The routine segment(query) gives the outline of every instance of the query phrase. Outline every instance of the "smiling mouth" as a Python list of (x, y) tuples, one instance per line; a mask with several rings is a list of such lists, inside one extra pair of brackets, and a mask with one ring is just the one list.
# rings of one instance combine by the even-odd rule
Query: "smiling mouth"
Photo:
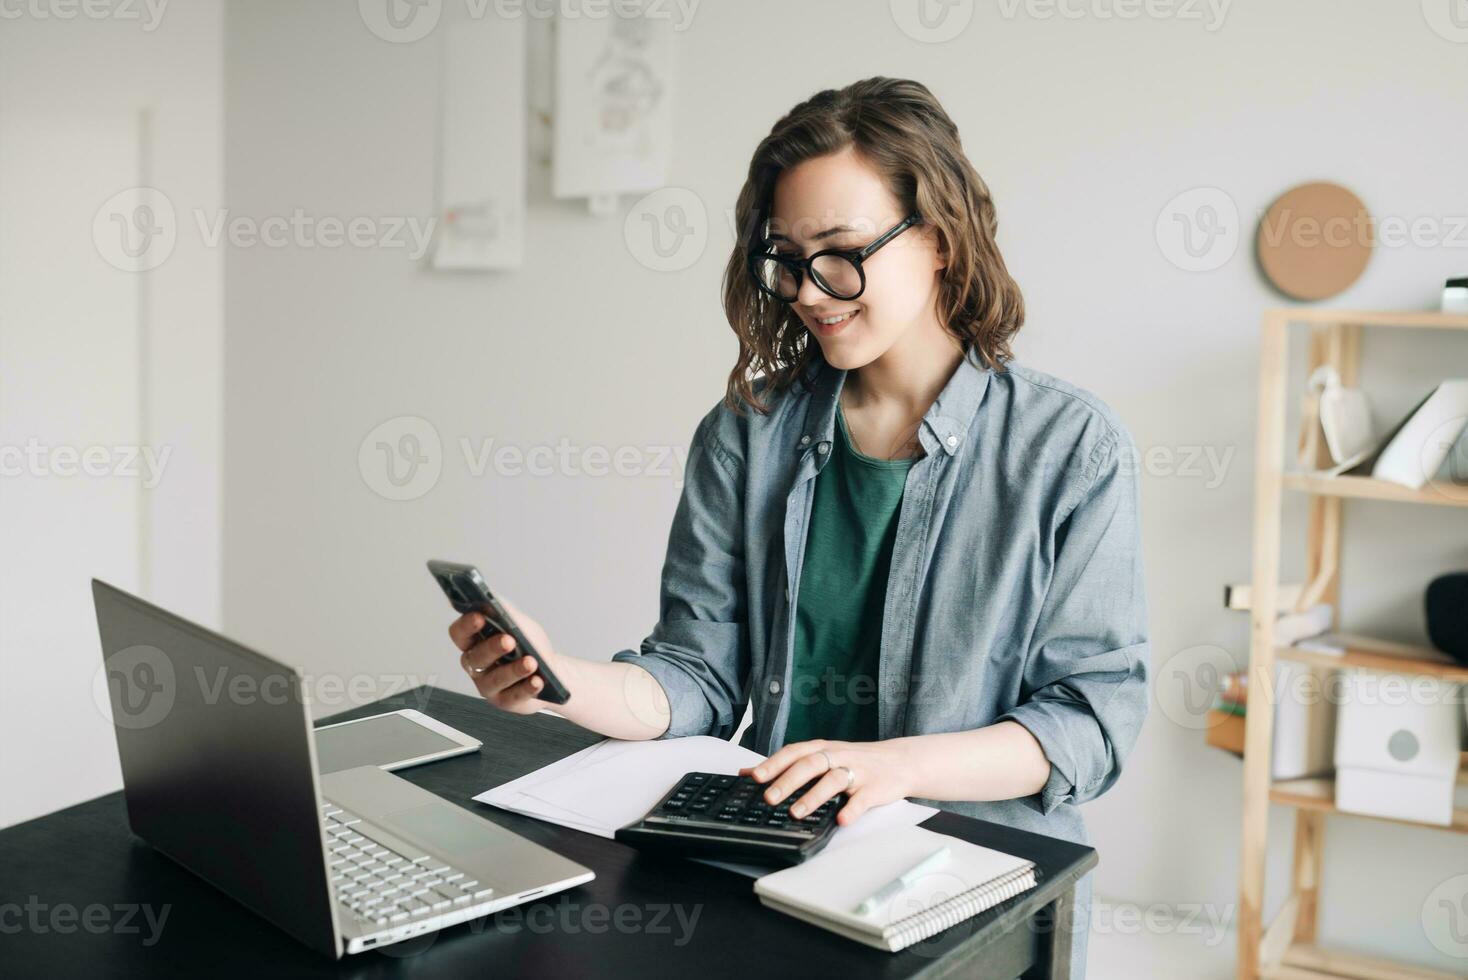
[(828, 331), (839, 327), (849, 322), (859, 314), (861, 310), (852, 310), (845, 313), (829, 317), (819, 318), (815, 318), (814, 322), (821, 328)]

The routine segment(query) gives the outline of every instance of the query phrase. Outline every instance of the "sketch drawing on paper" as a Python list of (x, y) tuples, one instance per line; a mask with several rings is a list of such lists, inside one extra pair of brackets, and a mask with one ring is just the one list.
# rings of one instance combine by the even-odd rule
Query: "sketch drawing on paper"
[(671, 57), (671, 21), (642, 16), (558, 21), (553, 191), (557, 197), (575, 197), (651, 190), (665, 183), (670, 141)]

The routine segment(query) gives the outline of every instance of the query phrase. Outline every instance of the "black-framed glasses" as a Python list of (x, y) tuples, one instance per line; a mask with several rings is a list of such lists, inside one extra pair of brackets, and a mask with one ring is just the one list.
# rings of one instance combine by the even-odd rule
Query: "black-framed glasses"
[(840, 300), (854, 300), (863, 293), (866, 285), (863, 262), (878, 250), (921, 220), (919, 213), (913, 213), (862, 249), (829, 249), (817, 252), (808, 258), (800, 258), (781, 254), (773, 250), (771, 241), (767, 240), (748, 254), (748, 268), (759, 290), (783, 301), (795, 301), (807, 272), (821, 290)]

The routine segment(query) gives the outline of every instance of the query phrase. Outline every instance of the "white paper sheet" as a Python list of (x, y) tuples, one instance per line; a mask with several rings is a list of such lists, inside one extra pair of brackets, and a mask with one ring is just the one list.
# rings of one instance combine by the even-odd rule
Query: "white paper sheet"
[(432, 256), (433, 268), (443, 270), (480, 270), (518, 268), (522, 263), (526, 199), (525, 148), (525, 18), (482, 18), (448, 24), (444, 32), (444, 65), (439, 156), (439, 211)]
[[(616, 831), (646, 814), (679, 779), (691, 770), (736, 775), (739, 769), (760, 762), (765, 757), (731, 742), (706, 736), (640, 742), (606, 740), (531, 773), (477, 795), (475, 801), (610, 839)], [(838, 828), (825, 850), (839, 849), (872, 833), (896, 827), (917, 825), (935, 813), (936, 809), (902, 800), (869, 810), (853, 826)], [(769, 868), (706, 859), (707, 863), (754, 877), (767, 873)]]

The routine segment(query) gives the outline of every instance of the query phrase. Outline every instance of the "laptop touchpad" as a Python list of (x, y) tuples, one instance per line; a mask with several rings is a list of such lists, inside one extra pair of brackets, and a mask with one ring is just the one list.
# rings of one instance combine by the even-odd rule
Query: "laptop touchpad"
[(386, 815), (377, 819), (386, 829), (400, 833), (424, 845), (444, 852), (449, 857), (483, 850), (497, 844), (498, 828), (484, 820), (466, 812), (456, 806), (432, 803)]

